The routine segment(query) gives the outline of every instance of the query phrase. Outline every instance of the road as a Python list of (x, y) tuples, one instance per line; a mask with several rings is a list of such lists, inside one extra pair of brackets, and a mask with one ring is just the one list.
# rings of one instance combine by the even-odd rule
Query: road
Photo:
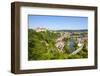
[(81, 51), (82, 47), (83, 49), (84, 43), (81, 47), (80, 45), (80, 48), (79, 48), (70, 54), (70, 55), (74, 55)]

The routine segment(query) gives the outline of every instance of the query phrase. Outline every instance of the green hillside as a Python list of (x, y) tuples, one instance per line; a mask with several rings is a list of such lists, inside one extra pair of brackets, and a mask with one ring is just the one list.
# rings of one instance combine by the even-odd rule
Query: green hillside
[[(68, 46), (68, 42), (70, 39), (71, 38), (67, 38), (67, 37), (63, 39), (63, 40), (65, 44), (64, 49), (63, 47), (63, 52), (59, 51), (59, 49), (55, 46), (57, 38), (60, 37), (60, 33), (56, 33), (48, 31), (48, 30), (45, 32), (36, 32), (36, 31), (32, 29), (28, 29), (28, 60), (46, 60), (61, 59), (74, 59), (83, 58), (87, 58), (88, 55), (86, 45), (82, 46), (85, 47), (78, 53), (74, 55), (70, 55), (69, 49), (70, 49)], [(75, 42), (74, 47), (75, 50), (78, 48), (77, 43), (74, 38), (74, 44)], [(84, 42), (84, 44), (87, 44), (87, 42)]]

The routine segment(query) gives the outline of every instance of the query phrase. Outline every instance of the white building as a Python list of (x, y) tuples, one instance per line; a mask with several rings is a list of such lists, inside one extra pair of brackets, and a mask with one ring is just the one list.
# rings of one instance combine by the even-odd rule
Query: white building
[(37, 29), (36, 27), (36, 32), (40, 32), (44, 31), (44, 32), (48, 30), (46, 28), (42, 28), (38, 27)]

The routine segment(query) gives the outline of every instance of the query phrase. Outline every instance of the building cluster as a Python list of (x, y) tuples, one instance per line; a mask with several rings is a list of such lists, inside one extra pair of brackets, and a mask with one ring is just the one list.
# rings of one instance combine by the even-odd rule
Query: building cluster
[(73, 32), (60, 32), (61, 34), (61, 36), (56, 39), (56, 44), (55, 45), (62, 53), (63, 51), (63, 47), (64, 49), (65, 43), (64, 38), (71, 38), (69, 39), (74, 38), (76, 38), (77, 45), (78, 47), (83, 46), (81, 45), (85, 42), (84, 41), (88, 39), (87, 34), (85, 37), (80, 34), (82, 33), (77, 33), (76, 37), (73, 33), (75, 32), (71, 33)]

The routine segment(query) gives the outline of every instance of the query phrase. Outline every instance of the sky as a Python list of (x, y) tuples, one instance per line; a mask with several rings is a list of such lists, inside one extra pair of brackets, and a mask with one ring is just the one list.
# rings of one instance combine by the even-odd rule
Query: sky
[(43, 15), (29, 15), (28, 18), (28, 27), (31, 28), (35, 29), (39, 27), (41, 28), (45, 28), (51, 30), (77, 30), (84, 29), (88, 29), (88, 17), (81, 17), (77, 16), (79, 17), (75, 16), (57, 16)]

